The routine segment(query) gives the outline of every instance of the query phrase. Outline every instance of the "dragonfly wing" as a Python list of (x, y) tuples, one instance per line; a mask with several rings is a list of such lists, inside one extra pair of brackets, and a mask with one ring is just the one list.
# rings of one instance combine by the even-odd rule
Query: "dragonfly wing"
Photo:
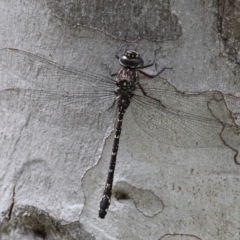
[(114, 90), (115, 81), (113, 79), (96, 74), (78, 70), (73, 68), (66, 67), (60, 64), (51, 61), (41, 57), (21, 50), (9, 48), (0, 49), (0, 65), (1, 65), (10, 71), (14, 73), (22, 79), (34, 85), (38, 89), (44, 89), (48, 90), (50, 89), (59, 92), (65, 92), (70, 93), (74, 92), (83, 91), (83, 89), (87, 93), (89, 89), (91, 94), (93, 88), (100, 88), (100, 91), (103, 90), (107, 91)]
[(3, 107), (22, 114), (26, 115), (30, 115), (40, 121), (60, 126), (73, 128), (79, 125), (87, 124), (91, 126), (91, 122), (98, 120), (102, 117), (114, 118), (114, 108), (108, 110), (108, 104), (114, 100), (113, 96), (111, 97), (105, 97), (87, 98), (80, 95), (74, 95), (62, 94), (54, 92), (32, 89), (12, 88), (0, 91), (0, 105)]
[[(164, 88), (155, 88), (148, 85), (143, 86), (148, 95), (160, 101), (157, 101), (141, 94), (140, 90), (136, 91), (136, 95), (133, 99), (132, 110), (135, 121), (139, 126), (142, 129), (151, 136), (166, 144), (184, 147), (219, 147), (223, 146), (223, 141), (222, 137), (225, 130), (230, 131), (239, 132), (238, 128), (231, 119), (228, 109), (226, 108), (223, 96), (220, 92), (215, 91), (198, 94), (186, 94), (179, 92), (169, 84), (163, 83)], [(227, 137), (226, 141), (231, 141), (230, 137)]]
[[(115, 97), (114, 91), (115, 87), (115, 81), (109, 78), (66, 67), (61, 65), (24, 51), (13, 49), (0, 49), (0, 64), (17, 75), (22, 79), (26, 81), (27, 85), (31, 84), (29, 88), (24, 88), (14, 87), (0, 91), (0, 105), (13, 111), (19, 112), (23, 114), (29, 114), (40, 121), (61, 126), (71, 127), (96, 120), (102, 115), (107, 116), (112, 114), (108, 110), (111, 106)], [(16, 80), (15, 85), (19, 85)], [(91, 113), (96, 117), (94, 118)]]

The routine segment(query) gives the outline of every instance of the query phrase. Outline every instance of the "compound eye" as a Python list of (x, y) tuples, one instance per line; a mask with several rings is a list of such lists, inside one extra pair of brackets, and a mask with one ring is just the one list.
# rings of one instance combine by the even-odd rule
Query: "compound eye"
[(139, 53), (133, 50), (128, 50), (130, 51), (127, 51), (124, 55), (119, 58), (120, 65), (124, 66), (122, 67), (133, 68), (138, 68), (142, 67), (144, 63), (143, 62), (142, 58), (141, 58)]
[(135, 59), (140, 57), (139, 53), (133, 50), (128, 50), (125, 55), (128, 59)]

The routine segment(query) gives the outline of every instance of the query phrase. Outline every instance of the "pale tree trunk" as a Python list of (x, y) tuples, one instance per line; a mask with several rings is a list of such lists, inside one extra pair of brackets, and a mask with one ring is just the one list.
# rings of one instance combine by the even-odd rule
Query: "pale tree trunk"
[[(239, 50), (239, 30), (238, 25), (239, 1), (196, 0), (180, 1), (161, 0), (147, 1), (92, 1), (20, 0), (12, 1), (2, 0), (0, 4), (0, 79), (1, 83), (0, 102), (1, 119), (0, 124), (1, 141), (0, 154), (1, 171), (0, 194), (0, 239), (9, 239), (159, 239), (163, 240), (178, 239), (196, 240), (201, 239), (239, 239), (240, 192), (239, 188), (240, 162), (238, 154), (240, 144), (239, 123), (240, 109)], [(114, 112), (108, 115), (102, 113), (95, 105), (87, 104), (94, 110), (92, 115), (82, 114), (82, 122), (71, 112), (64, 114), (65, 122), (57, 117), (57, 112), (62, 113), (61, 107), (52, 112), (46, 118), (27, 111), (27, 101), (36, 101), (37, 99), (26, 99), (21, 103), (9, 93), (15, 88), (38, 88), (40, 83), (33, 79), (42, 79), (46, 84), (46, 91), (50, 89), (48, 85), (58, 88), (58, 75), (45, 76), (47, 65), (38, 65), (33, 68), (29, 67), (35, 60), (31, 57), (30, 63), (19, 51), (5, 49), (10, 48), (22, 50), (48, 60), (86, 72), (109, 77), (109, 73), (104, 63), (116, 72), (121, 68), (114, 54), (118, 47), (127, 41), (123, 49), (132, 48), (138, 51), (147, 64), (153, 59), (155, 50), (161, 48), (157, 55), (156, 64), (147, 71), (152, 74), (164, 67), (173, 67), (161, 73), (161, 77), (147, 80), (155, 86), (171, 90), (174, 97), (178, 94), (180, 100), (188, 93), (200, 93), (185, 101), (182, 106), (174, 99), (182, 112), (192, 110), (192, 116), (186, 117), (186, 122), (178, 123), (181, 113), (176, 111), (171, 123), (178, 125), (182, 130), (182, 136), (178, 132), (179, 144), (173, 144), (167, 134), (174, 126), (162, 130), (167, 136), (159, 135), (160, 130), (146, 129), (138, 123), (138, 112), (134, 117), (134, 111), (127, 111), (124, 118), (113, 187), (112, 201), (105, 219), (98, 218), (98, 210), (105, 184), (114, 136)], [(197, 115), (198, 124), (189, 126), (190, 132), (199, 136), (199, 147), (191, 147), (191, 135), (187, 133), (188, 123)], [(205, 115), (210, 116), (212, 121), (221, 130), (210, 129), (204, 129), (201, 122), (206, 120)], [(148, 125), (144, 111), (142, 120)], [(65, 70), (66, 82), (70, 77)], [(209, 131), (210, 135), (202, 134), (204, 130)], [(204, 105), (201, 99), (209, 99)], [(6, 102), (6, 92), (9, 97)], [(22, 108), (15, 110), (21, 104)], [(70, 94), (65, 90), (64, 94)]]

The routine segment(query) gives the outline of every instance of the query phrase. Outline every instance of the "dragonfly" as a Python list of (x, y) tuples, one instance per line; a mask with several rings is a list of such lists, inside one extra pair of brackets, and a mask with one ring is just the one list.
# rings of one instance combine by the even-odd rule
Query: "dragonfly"
[[(107, 213), (111, 199), (114, 175), (123, 119), (126, 110), (131, 111), (135, 122), (139, 128), (152, 137), (163, 143), (178, 147), (193, 148), (216, 147), (229, 146), (233, 149), (239, 145), (240, 140), (232, 137), (239, 136), (240, 129), (230, 117), (230, 112), (225, 106), (224, 95), (217, 91), (210, 91), (199, 94), (188, 94), (180, 92), (165, 80), (158, 76), (170, 67), (163, 68), (155, 74), (150, 74), (143, 70), (155, 64), (159, 49), (154, 52), (154, 58), (152, 62), (146, 65), (138, 52), (134, 50), (129, 50), (119, 57), (122, 46), (114, 53), (121, 67), (119, 71), (108, 77), (95, 73), (80, 70), (62, 65), (25, 51), (11, 48), (0, 49), (0, 65), (14, 73), (26, 82), (27, 87), (13, 86), (0, 91), (0, 106), (24, 114), (28, 114), (40, 121), (65, 127), (77, 128), (86, 123), (86, 117), (101, 114), (115, 120), (115, 133), (107, 178), (102, 198), (100, 202), (99, 217), (103, 219)], [(151, 82), (151, 78), (157, 78), (157, 85)]]

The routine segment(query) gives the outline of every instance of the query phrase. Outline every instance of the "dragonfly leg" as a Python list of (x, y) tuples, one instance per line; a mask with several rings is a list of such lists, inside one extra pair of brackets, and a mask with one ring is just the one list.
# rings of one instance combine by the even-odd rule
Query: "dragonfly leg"
[(116, 99), (118, 98), (115, 98), (112, 104), (108, 109), (109, 110), (113, 108), (116, 102)]
[(118, 54), (124, 45), (126, 45), (126, 42), (124, 43), (119, 47), (115, 53), (115, 56), (118, 60), (120, 58)]
[(100, 63), (106, 67), (108, 71), (110, 76), (112, 77), (117, 76), (118, 72), (114, 73), (112, 73), (110, 68), (109, 65), (105, 63)]
[(140, 73), (149, 78), (153, 78), (159, 75), (164, 71), (167, 69), (172, 69), (172, 67), (166, 67), (162, 68), (158, 73), (151, 75), (153, 74), (149, 74), (141, 70), (139, 70)]
[(160, 100), (148, 95), (141, 85), (139, 81), (137, 84), (137, 85), (140, 89), (142, 91), (143, 95), (156, 101), (160, 103), (160, 104), (163, 108), (167, 108), (166, 107), (161, 101), (162, 100)]
[(145, 65), (139, 68), (140, 69), (147, 68), (154, 65), (156, 60), (157, 54), (160, 50), (162, 47), (159, 48), (154, 51), (154, 60), (152, 61), (153, 62), (147, 65)]

